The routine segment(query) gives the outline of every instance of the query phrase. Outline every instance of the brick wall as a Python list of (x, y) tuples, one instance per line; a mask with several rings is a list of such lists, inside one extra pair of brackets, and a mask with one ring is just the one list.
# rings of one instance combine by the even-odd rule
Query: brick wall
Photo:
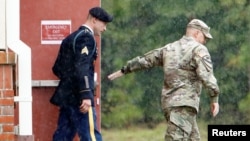
[(14, 66), (15, 58), (14, 60), (15, 56), (14, 53), (7, 53), (3, 51), (0, 51), (0, 141), (14, 141), (15, 136), (14, 133), (14, 82), (13, 82), (15, 74), (14, 71), (15, 64)]

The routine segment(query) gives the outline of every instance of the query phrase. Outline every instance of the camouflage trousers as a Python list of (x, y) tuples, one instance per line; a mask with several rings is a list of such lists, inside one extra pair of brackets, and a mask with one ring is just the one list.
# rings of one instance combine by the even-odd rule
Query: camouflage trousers
[(165, 141), (200, 141), (200, 135), (196, 120), (196, 117), (197, 113), (195, 109), (191, 107), (183, 106), (181, 107), (176, 107), (169, 109), (166, 111), (165, 112), (165, 117), (167, 121), (167, 129), (165, 135)]

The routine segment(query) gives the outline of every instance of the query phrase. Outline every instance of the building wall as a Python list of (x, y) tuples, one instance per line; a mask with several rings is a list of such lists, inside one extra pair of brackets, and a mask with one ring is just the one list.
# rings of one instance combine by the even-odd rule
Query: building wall
[[(65, 0), (61, 1), (51, 0), (20, 0), (20, 36), (21, 40), (31, 48), (32, 60), (32, 80), (33, 84), (32, 91), (32, 101), (33, 124), (34, 140), (37, 141), (50, 141), (57, 124), (58, 111), (58, 107), (55, 106), (49, 103), (49, 100), (53, 93), (55, 88), (53, 84), (57, 79), (53, 74), (51, 70), (53, 64), (57, 54), (60, 44), (56, 43), (47, 43), (45, 44), (41, 42), (43, 40), (41, 36), (43, 30), (41, 27), (41, 21), (54, 20), (71, 21), (71, 31), (75, 30), (85, 21), (89, 8), (96, 6), (100, 6), (100, 0)], [(9, 132), (11, 138), (14, 129), (12, 121), (14, 121), (14, 125), (18, 125), (18, 104), (14, 104), (13, 97), (5, 97), (6, 101), (9, 101), (10, 106), (14, 107), (14, 120), (12, 115), (7, 117), (11, 119), (5, 122), (10, 122), (10, 128), (4, 127), (0, 127), (0, 132), (2, 131), (11, 130), (12, 132)], [(96, 70), (98, 75), (97, 79), (98, 83), (100, 80), (100, 56), (99, 57), (96, 63)], [(100, 130), (100, 103), (96, 105), (97, 109), (98, 123)], [(97, 85), (96, 97), (96, 101), (99, 101), (100, 95), (100, 85)], [(4, 89), (1, 93), (2, 96), (4, 92), (5, 93), (10, 93), (11, 96), (11, 91), (6, 92)], [(100, 44), (100, 40), (101, 39), (97, 38), (98, 44), (98, 48), (100, 48)], [(12, 89), (12, 95), (14, 95), (14, 91)], [(75, 141), (79, 140), (76, 136)], [(4, 78), (9, 79), (9, 76)], [(0, 109), (3, 108), (0, 104)], [(19, 83), (25, 83), (24, 81)], [(45, 84), (41, 82), (47, 82)], [(100, 53), (100, 49), (99, 50), (99, 55)], [(1, 105), (1, 99), (0, 102)], [(0, 140), (1, 141), (1, 135)]]

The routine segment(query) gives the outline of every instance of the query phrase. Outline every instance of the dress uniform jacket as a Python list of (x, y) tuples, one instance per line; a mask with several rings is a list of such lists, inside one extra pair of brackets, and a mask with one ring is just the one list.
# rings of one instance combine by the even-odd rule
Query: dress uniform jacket
[(141, 56), (136, 57), (128, 61), (126, 65), (121, 69), (125, 74), (141, 70), (148, 69), (155, 66), (159, 66), (163, 67), (164, 75), (164, 83), (162, 91), (162, 106), (163, 110), (171, 107), (182, 106), (189, 106), (195, 108), (198, 113), (199, 106), (200, 96), (203, 84), (210, 92), (210, 97), (212, 101), (217, 102), (218, 100), (219, 89), (216, 78), (214, 76), (212, 63), (210, 55), (206, 47), (203, 45), (197, 42), (191, 37), (183, 36), (181, 39), (175, 42), (168, 44), (161, 48), (153, 50)]
[(92, 106), (94, 106), (94, 62), (97, 56), (96, 43), (93, 34), (91, 30), (85, 26), (81, 26), (79, 29), (71, 34), (62, 41), (57, 58), (52, 69), (54, 74), (60, 79), (59, 84), (50, 100), (50, 102), (58, 106), (68, 105), (69, 104), (73, 105), (77, 105), (81, 104), (82, 99), (92, 99)]

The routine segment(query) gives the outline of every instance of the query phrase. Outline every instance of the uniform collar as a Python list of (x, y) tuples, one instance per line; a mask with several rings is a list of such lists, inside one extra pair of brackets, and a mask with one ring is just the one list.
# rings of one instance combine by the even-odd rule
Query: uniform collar
[(82, 25), (84, 26), (90, 30), (93, 35), (94, 35), (94, 33), (92, 29), (88, 26), (86, 24)]
[(194, 37), (190, 36), (188, 36), (184, 35), (182, 39), (188, 41), (196, 41)]

